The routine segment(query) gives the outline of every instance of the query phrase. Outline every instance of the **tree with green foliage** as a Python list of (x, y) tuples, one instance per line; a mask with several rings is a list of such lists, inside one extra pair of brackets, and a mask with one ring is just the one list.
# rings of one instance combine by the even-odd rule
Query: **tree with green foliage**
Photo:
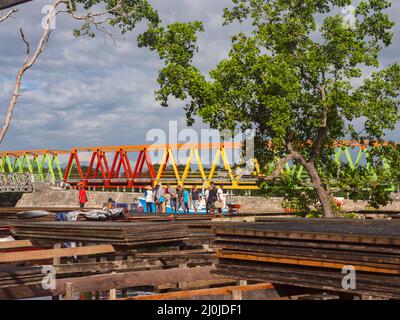
[[(2, 126), (0, 130), (0, 145), (3, 140), (9, 128), (17, 101), (20, 94), (21, 82), (25, 72), (33, 66), (45, 48), (53, 28), (56, 17), (60, 14), (68, 14), (74, 19), (82, 22), (81, 26), (73, 31), (75, 36), (84, 36), (95, 37), (96, 32), (100, 32), (110, 37), (116, 43), (118, 36), (114, 34), (113, 29), (114, 27), (118, 29), (120, 34), (124, 34), (129, 31), (133, 30), (140, 21), (147, 20), (150, 28), (156, 26), (159, 22), (158, 13), (153, 9), (147, 0), (57, 0), (52, 3), (46, 16), (42, 22), (43, 31), (39, 40), (33, 51), (21, 27), (20, 32), (22, 40), (26, 46), (26, 54), (25, 59), (17, 74), (12, 95), (8, 105), (6, 115)], [(5, 21), (14, 15), (17, 11), (16, 9), (10, 9), (6, 14), (0, 15), (0, 22)], [(101, 7), (104, 11), (96, 11)]]
[[(271, 184), (283, 186), (288, 194), (301, 196), (303, 203), (317, 199), (325, 217), (335, 217), (335, 212), (329, 180), (337, 174), (338, 165), (333, 158), (336, 140), (348, 138), (379, 143), (385, 138), (385, 130), (393, 130), (399, 119), (400, 67), (397, 63), (383, 69), (379, 69), (379, 55), (382, 49), (390, 45), (393, 37), (393, 24), (385, 12), (392, 4), (387, 0), (368, 0), (360, 1), (351, 18), (346, 17), (339, 11), (351, 9), (351, 0), (232, 0), (234, 6), (224, 10), (224, 27), (236, 22), (252, 24), (252, 32), (234, 34), (228, 57), (211, 70), (208, 79), (192, 62), (197, 49), (197, 33), (204, 31), (202, 22), (176, 23), (149, 28), (146, 32), (139, 36), (139, 45), (156, 50), (166, 66), (160, 70), (158, 80), (160, 87), (155, 96), (163, 106), (168, 106), (168, 99), (172, 97), (187, 101), (185, 108), (189, 125), (193, 124), (195, 114), (199, 116), (213, 128), (235, 130), (252, 128), (256, 130), (255, 155), (266, 175), (260, 185), (267, 189)], [(310, 177), (308, 188), (298, 191), (282, 170), (286, 162), (292, 162), (303, 166)], [(389, 199), (377, 188), (370, 188), (370, 193), (380, 205)], [(365, 74), (365, 68), (376, 68), (375, 72), (368, 78)], [(387, 156), (394, 152), (383, 148), (380, 152)], [(378, 165), (374, 156), (368, 159), (372, 165)], [(267, 166), (279, 157), (272, 170)], [(353, 125), (357, 119), (362, 121), (361, 127)], [(355, 179), (358, 169), (350, 174)]]

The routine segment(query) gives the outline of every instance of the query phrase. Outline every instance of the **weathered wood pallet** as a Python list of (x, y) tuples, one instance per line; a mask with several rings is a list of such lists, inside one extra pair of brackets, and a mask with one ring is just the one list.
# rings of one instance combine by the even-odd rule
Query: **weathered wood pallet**
[[(218, 261), (216, 274), (228, 277), (276, 283), (301, 287), (389, 298), (400, 298), (400, 222), (380, 220), (339, 220), (303, 219), (305, 220), (270, 222), (272, 223), (250, 223), (232, 226), (227, 225), (214, 227), (215, 237), (215, 245), (218, 249)], [(349, 291), (342, 286), (342, 280), (346, 274), (342, 274), (342, 269), (350, 265), (356, 272), (356, 289)]]
[(41, 273), (42, 267), (26, 267), (4, 266), (0, 266), (0, 288), (8, 288), (12, 286), (29, 285), (34, 284), (38, 284), (43, 278), (44, 274)]
[(116, 300), (192, 300), (213, 300), (211, 299), (226, 300), (237, 299), (239, 300), (248, 298), (257, 299), (270, 299), (278, 296), (272, 284), (268, 283), (262, 283), (260, 284), (238, 286), (225, 286), (216, 288), (212, 288), (192, 290), (179, 291), (160, 294), (141, 296), (126, 298), (121, 298)]
[(17, 241), (10, 241), (0, 242), (0, 254), (4, 251), (6, 250), (13, 249), (21, 248), (32, 247), (32, 245), (31, 241), (27, 240), (21, 240)]
[(86, 255), (93, 255), (111, 253), (115, 252), (113, 246), (109, 245), (99, 245), (97, 246), (93, 246), (70, 248), (65, 248), (44, 250), (26, 251), (10, 252), (0, 253), (0, 263), (12, 263), (25, 261), (29, 261), (51, 259), (59, 257), (64, 257)]
[(117, 245), (138, 246), (173, 243), (189, 239), (190, 235), (186, 225), (180, 223), (168, 222), (157, 223), (151, 222), (138, 222), (134, 223), (126, 222), (122, 223), (116, 222), (92, 222), (81, 221), (77, 222), (40, 222), (36, 223), (22, 222), (17, 222), (12, 224), (15, 230), (16, 236), (21, 238), (36, 239), (43, 239), (64, 241), (85, 242), (109, 243)]

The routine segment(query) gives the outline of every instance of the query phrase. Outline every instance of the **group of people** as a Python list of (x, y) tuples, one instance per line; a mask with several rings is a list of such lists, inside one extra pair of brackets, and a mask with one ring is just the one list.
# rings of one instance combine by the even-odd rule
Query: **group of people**
[(199, 189), (194, 185), (190, 190), (184, 186), (178, 186), (175, 188), (168, 184), (165, 188), (161, 183), (158, 183), (154, 189), (149, 186), (146, 189), (145, 195), (146, 207), (146, 212), (153, 212), (153, 204), (155, 204), (156, 212), (158, 213), (162, 213), (166, 212), (166, 205), (169, 203), (172, 210), (176, 213), (182, 208), (183, 213), (188, 213), (191, 206), (196, 214), (200, 204), (204, 199), (206, 206), (206, 212), (213, 214), (217, 208), (219, 213), (222, 213), (222, 210), (225, 206), (225, 199), (221, 185), (218, 189), (213, 182), (203, 193), (203, 190)]
[[(189, 213), (190, 208), (193, 207), (194, 213), (197, 213), (201, 203), (205, 202), (206, 213), (214, 214), (217, 209), (220, 214), (225, 206), (225, 198), (223, 192), (222, 186), (217, 187), (212, 181), (210, 185), (207, 189), (199, 189), (194, 184), (190, 190), (184, 186), (178, 186), (175, 188), (167, 183), (166, 188), (159, 182), (154, 189), (149, 186), (145, 188), (146, 190), (145, 194), (146, 212), (153, 212), (153, 205), (155, 205), (155, 211), (158, 213), (165, 213), (167, 204), (169, 204), (172, 210), (177, 214), (181, 208), (184, 213)], [(86, 192), (82, 183), (79, 187), (79, 204), (82, 209), (88, 201)]]

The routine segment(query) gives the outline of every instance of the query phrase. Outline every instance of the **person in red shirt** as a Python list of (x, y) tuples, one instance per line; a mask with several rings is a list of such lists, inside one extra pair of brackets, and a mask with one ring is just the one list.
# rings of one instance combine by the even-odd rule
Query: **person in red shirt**
[(80, 185), (79, 196), (79, 200), (80, 208), (84, 208), (85, 203), (88, 202), (87, 197), (86, 191), (83, 186), (83, 184)]

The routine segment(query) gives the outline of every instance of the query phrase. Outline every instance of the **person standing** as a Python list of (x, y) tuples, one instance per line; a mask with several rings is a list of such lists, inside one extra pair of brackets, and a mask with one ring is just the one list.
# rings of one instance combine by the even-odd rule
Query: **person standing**
[(112, 209), (115, 203), (115, 202), (110, 196), (107, 203), (107, 208)]
[(223, 193), (223, 187), (224, 186), (220, 185), (217, 191), (217, 201), (219, 202), (218, 207), (218, 213), (221, 214), (222, 214), (222, 210), (225, 206), (225, 197)]
[(208, 200), (210, 191), (211, 189), (210, 185), (209, 187), (206, 188), (204, 193), (204, 197), (206, 210), (206, 214), (209, 214), (210, 208), (209, 209), (209, 204)]
[(197, 189), (196, 185), (193, 185), (191, 192), (191, 200), (193, 204), (194, 212), (196, 215), (197, 213), (200, 201), (201, 193), (199, 189)]
[(161, 203), (161, 209), (162, 213), (165, 213), (166, 211), (166, 205), (169, 198), (169, 196), (167, 196), (167, 188), (164, 188), (166, 187), (161, 186), (162, 192), (162, 196), (159, 198), (162, 200)]
[(153, 195), (153, 191), (151, 187), (149, 186), (147, 187), (146, 188), (145, 196), (146, 206), (146, 212), (149, 213), (149, 212), (152, 213), (153, 211), (153, 202), (154, 204)]
[(81, 183), (80, 186), (79, 194), (78, 196), (79, 200), (80, 208), (84, 208), (86, 202), (88, 202), (86, 190), (85, 189), (83, 183)]
[(177, 189), (177, 209), (178, 213), (179, 211), (183, 205), (183, 191), (182, 187), (178, 186)]
[(176, 214), (177, 212), (177, 204), (176, 189), (171, 186), (168, 183), (167, 188), (167, 195), (168, 193), (170, 200), (169, 198), (171, 208)]
[(182, 188), (183, 192), (183, 208), (184, 214), (189, 214), (190, 197), (190, 192), (184, 187)]
[(163, 187), (162, 186), (161, 181), (157, 186), (155, 192), (155, 200), (157, 211), (157, 213), (162, 213), (163, 211), (163, 205), (165, 201), (165, 191)]
[(215, 208), (215, 203), (217, 200), (217, 190), (215, 185), (212, 181), (210, 187), (210, 188), (207, 201), (210, 213), (213, 214), (214, 214)]

